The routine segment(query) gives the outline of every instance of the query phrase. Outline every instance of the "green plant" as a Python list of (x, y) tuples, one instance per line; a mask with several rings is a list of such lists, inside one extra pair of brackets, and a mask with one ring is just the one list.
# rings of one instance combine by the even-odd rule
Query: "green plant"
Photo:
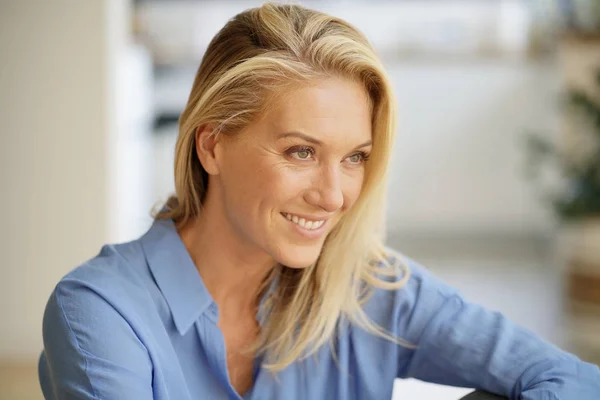
[[(562, 220), (572, 220), (595, 215), (600, 216), (600, 101), (598, 96), (595, 97), (578, 90), (572, 90), (567, 93), (564, 100), (565, 110), (573, 128), (571, 132), (566, 132), (567, 139), (560, 145), (550, 141), (538, 134), (525, 134), (525, 140), (526, 152), (529, 158), (526, 171), (529, 178), (539, 183), (541, 174), (548, 161), (554, 161), (558, 167), (561, 183), (557, 189), (542, 188), (542, 196), (545, 202), (549, 203), (558, 217)], [(600, 93), (600, 71), (597, 72), (596, 81)]]
[(573, 32), (576, 32), (580, 34), (598, 34), (600, 30), (600, 0), (559, 0), (560, 5), (566, 15), (568, 28)]

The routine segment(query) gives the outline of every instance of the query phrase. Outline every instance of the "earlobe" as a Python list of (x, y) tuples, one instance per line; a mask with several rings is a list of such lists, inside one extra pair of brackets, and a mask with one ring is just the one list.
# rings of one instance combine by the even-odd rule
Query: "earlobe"
[(195, 129), (195, 144), (197, 156), (203, 167), (209, 175), (219, 175), (219, 169), (216, 156), (216, 146), (218, 139), (211, 126), (207, 125), (203, 125)]

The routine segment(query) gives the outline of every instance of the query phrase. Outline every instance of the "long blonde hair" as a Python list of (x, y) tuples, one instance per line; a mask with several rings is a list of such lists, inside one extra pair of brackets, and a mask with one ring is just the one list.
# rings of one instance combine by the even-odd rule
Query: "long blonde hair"
[(278, 372), (296, 360), (312, 354), (334, 336), (339, 323), (344, 318), (375, 334), (408, 346), (373, 323), (363, 311), (362, 306), (374, 288), (394, 290), (402, 287), (408, 278), (408, 270), (390, 262), (383, 246), (385, 179), (395, 128), (395, 102), (389, 80), (379, 59), (365, 37), (355, 28), (343, 20), (299, 6), (267, 3), (260, 7), (247, 10), (235, 16), (218, 32), (209, 45), (198, 70), (187, 105), (180, 118), (175, 160), (175, 193), (155, 218), (172, 219), (179, 225), (199, 215), (207, 189), (208, 179), (195, 151), (195, 130), (209, 123), (217, 134), (235, 134), (262, 114), (277, 95), (285, 92), (285, 88), (325, 77), (341, 77), (361, 83), (369, 97), (372, 114), (373, 145), (370, 159), (366, 166), (363, 188), (357, 201), (328, 236), (317, 262), (304, 269), (294, 269), (283, 266), (277, 269), (277, 286), (263, 306), (268, 310), (255, 349), (266, 355), (264, 367)]

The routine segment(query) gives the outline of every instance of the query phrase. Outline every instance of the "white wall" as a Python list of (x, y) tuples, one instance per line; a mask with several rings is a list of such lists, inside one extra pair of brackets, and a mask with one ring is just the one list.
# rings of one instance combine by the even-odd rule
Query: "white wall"
[(548, 210), (543, 207), (523, 173), (525, 154), (520, 137), (527, 131), (556, 132), (558, 121), (558, 97), (560, 90), (560, 75), (556, 61), (467, 60), (461, 61), (407, 61), (390, 68), (399, 104), (399, 128), (392, 161), (388, 211), (390, 231), (400, 233), (494, 233), (546, 233), (552, 226), (552, 219)]
[(3, 1), (0, 7), (0, 113), (0, 208), (3, 212), (0, 234), (0, 358), (36, 358), (41, 349), (41, 324), (43, 310), (49, 294), (60, 277), (78, 264), (96, 254), (102, 244), (110, 240), (109, 200), (110, 190), (108, 175), (109, 151), (116, 134), (116, 123), (113, 85), (117, 47), (123, 45), (126, 2), (117, 0), (72, 1), (29, 0), (25, 1)]

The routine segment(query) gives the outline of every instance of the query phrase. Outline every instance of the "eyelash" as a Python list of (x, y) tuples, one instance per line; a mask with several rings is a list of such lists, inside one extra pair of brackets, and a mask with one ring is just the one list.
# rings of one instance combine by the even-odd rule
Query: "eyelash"
[[(286, 151), (286, 154), (291, 155), (302, 152), (307, 152), (310, 156), (314, 155), (315, 151), (313, 147), (307, 146), (294, 146)], [(347, 157), (348, 158), (358, 155), (361, 157), (361, 162), (352, 165), (359, 165), (364, 163), (369, 160), (370, 155), (363, 151), (359, 151), (354, 153)], [(295, 159), (303, 161), (307, 159), (297, 158)]]

